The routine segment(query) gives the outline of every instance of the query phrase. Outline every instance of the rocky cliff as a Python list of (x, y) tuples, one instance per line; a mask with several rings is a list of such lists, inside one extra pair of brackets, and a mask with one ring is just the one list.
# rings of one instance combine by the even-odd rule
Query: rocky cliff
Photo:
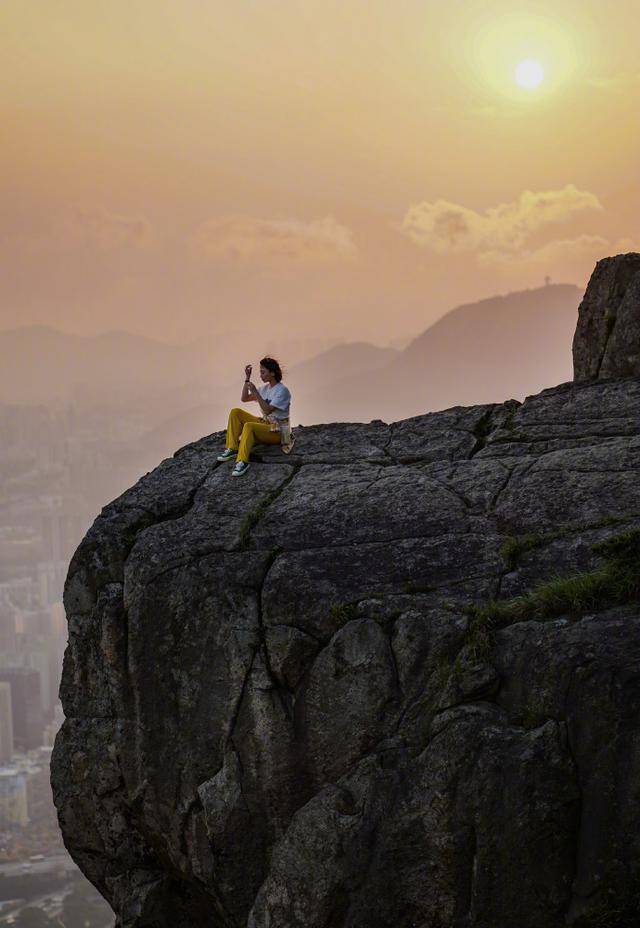
[(640, 371), (640, 253), (629, 253), (601, 259), (597, 263), (582, 301), (579, 307), (579, 318), (573, 342), (574, 377), (577, 381), (638, 375)]
[[(457, 408), (392, 423), (337, 424), (298, 429), (294, 454), (264, 447), (246, 476), (235, 480), (215, 458), (224, 436), (215, 434), (185, 446), (102, 510), (72, 558), (64, 592), (70, 633), (61, 691), (67, 718), (55, 744), (51, 775), (64, 839), (75, 860), (111, 903), (123, 928), (554, 928), (565, 925), (623, 928), (638, 919), (640, 860), (640, 368), (615, 373), (610, 330), (605, 342), (584, 334), (609, 296), (596, 271), (583, 301), (576, 339), (579, 361), (579, 382), (559, 385), (519, 403)], [(616, 256), (620, 276), (640, 255)]]

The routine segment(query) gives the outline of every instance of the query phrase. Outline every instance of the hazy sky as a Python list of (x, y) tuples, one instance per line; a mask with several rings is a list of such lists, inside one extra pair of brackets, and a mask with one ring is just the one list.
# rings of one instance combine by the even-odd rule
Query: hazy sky
[[(543, 283), (544, 277), (585, 286), (598, 258), (640, 248), (640, 131), (639, 0), (542, 0), (517, 4), (510, 0), (90, 0), (4, 0), (0, 9), (3, 109), (0, 328), (41, 322), (84, 335), (120, 327), (174, 342), (241, 327), (369, 339), (381, 342), (421, 330), (455, 304)], [(535, 90), (518, 86), (514, 74), (520, 60), (538, 60), (545, 77)]]

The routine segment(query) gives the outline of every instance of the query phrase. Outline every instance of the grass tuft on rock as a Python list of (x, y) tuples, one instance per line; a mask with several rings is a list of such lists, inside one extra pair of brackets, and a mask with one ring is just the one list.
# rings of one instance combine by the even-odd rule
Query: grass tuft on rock
[(357, 617), (357, 605), (354, 603), (333, 603), (330, 608), (330, 614), (333, 619), (339, 621), (343, 626)]
[(249, 547), (251, 531), (263, 517), (270, 504), (276, 499), (280, 492), (279, 489), (274, 491), (264, 498), (256, 508), (248, 513), (241, 522), (239, 533), (239, 550), (246, 551)]
[(255, 509), (249, 512), (244, 518), (241, 523), (239, 531), (239, 540), (238, 549), (242, 551), (248, 550), (250, 546), (250, 540), (251, 532), (256, 525), (260, 522), (269, 507), (282, 493), (295, 476), (301, 465), (295, 465), (291, 474), (277, 487), (264, 497)]
[(527, 534), (520, 536), (510, 536), (502, 546), (499, 551), (509, 570), (514, 570), (517, 565), (522, 554), (544, 544), (548, 537), (538, 533), (539, 534)]
[(517, 622), (532, 620), (543, 621), (563, 615), (578, 617), (586, 612), (640, 600), (640, 529), (634, 529), (593, 545), (593, 550), (604, 558), (605, 563), (597, 569), (567, 577), (554, 577), (524, 595), (504, 602), (493, 601), (483, 606), (470, 606), (467, 611), (471, 618), (467, 633), (466, 643), (472, 655), (478, 659), (485, 658), (492, 648), (494, 631)]
[(469, 654), (473, 661), (484, 661), (489, 655), (493, 645), (493, 637), (496, 627), (494, 618), (487, 612), (487, 608), (471, 607), (472, 610), (477, 609), (469, 624), (465, 641)]
[(514, 570), (517, 566), (522, 555), (528, 551), (544, 546), (558, 539), (579, 531), (583, 532), (613, 525), (618, 525), (628, 521), (630, 517), (606, 517), (597, 521), (583, 525), (568, 525), (557, 530), (544, 533), (531, 533), (518, 536), (509, 536), (500, 549), (500, 553), (509, 570)]

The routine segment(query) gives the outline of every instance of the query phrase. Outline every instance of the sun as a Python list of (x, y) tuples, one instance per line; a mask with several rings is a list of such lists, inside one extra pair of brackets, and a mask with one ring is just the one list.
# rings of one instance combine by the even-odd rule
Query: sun
[[(559, 103), (573, 79), (589, 66), (589, 44), (596, 41), (596, 31), (590, 27), (577, 36), (573, 23), (559, 14), (553, 16), (515, 8), (498, 16), (487, 13), (487, 7), (497, 4), (469, 4), (464, 7), (477, 7), (477, 11), (465, 18), (464, 28), (459, 37), (465, 65), (461, 72), (466, 75), (474, 98), (486, 103), (486, 112), (497, 116), (527, 111), (532, 105), (538, 110)], [(521, 7), (522, 3), (505, 6)], [(508, 109), (500, 109), (503, 102)], [(524, 4), (529, 7), (541, 4)]]
[(515, 72), (515, 81), (522, 87), (528, 90), (535, 89), (542, 81), (544, 77), (544, 71), (540, 62), (534, 59), (523, 59), (517, 66)]

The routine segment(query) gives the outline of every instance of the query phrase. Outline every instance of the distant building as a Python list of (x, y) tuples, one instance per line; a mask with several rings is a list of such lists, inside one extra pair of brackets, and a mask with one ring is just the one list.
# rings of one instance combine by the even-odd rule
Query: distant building
[(40, 699), (43, 712), (43, 721), (50, 722), (53, 717), (53, 709), (57, 698), (59, 683), (59, 672), (56, 659), (57, 655), (55, 649), (42, 646), (26, 648), (23, 657), (23, 666), (38, 671), (40, 684)]
[(50, 606), (51, 624), (54, 636), (66, 643), (67, 635), (68, 634), (66, 616), (63, 603), (60, 601), (54, 603)]
[(49, 608), (54, 603), (61, 600), (68, 566), (68, 560), (61, 560), (57, 561), (41, 561), (36, 564), (37, 580), (39, 587), (41, 607)]
[(36, 763), (32, 763), (28, 768), (21, 771), (26, 777), (27, 813), (30, 821), (41, 823), (46, 819), (50, 820), (51, 824), (55, 824), (55, 812), (50, 781), (50, 760), (51, 750), (46, 754), (38, 757)]
[(81, 497), (52, 495), (39, 498), (40, 533), (43, 541), (44, 556), (50, 564), (46, 569), (53, 572), (53, 589), (49, 589), (47, 593), (51, 601), (61, 599), (64, 582), (69, 560), (88, 529), (86, 507)]
[(0, 682), (0, 766), (4, 766), (10, 764), (14, 750), (12, 711), (11, 686), (9, 682)]
[(39, 636), (49, 637), (50, 629), (50, 615), (48, 609), (38, 608), (34, 609), (24, 609), (20, 610), (18, 624), (22, 635), (27, 639), (33, 639)]
[(6, 654), (13, 653), (17, 650), (16, 608), (11, 604), (4, 602), (0, 602), (0, 653)]
[[(6, 606), (11, 606), (14, 610), (34, 608), (38, 608), (40, 598), (38, 586), (31, 576), (19, 576), (15, 575), (11, 579), (3, 580), (0, 584), (0, 602)], [(17, 567), (11, 569), (17, 573)]]
[(28, 812), (26, 776), (15, 768), (3, 767), (0, 771), (0, 830), (28, 824), (29, 820)]
[(30, 609), (18, 608), (2, 622), (2, 610), (0, 606), (0, 638), (4, 637), (6, 647), (0, 647), (0, 670), (5, 669), (25, 668), (35, 670), (39, 673), (40, 687), (40, 700), (44, 714), (44, 722), (50, 722), (53, 717), (53, 710), (58, 696), (66, 639), (61, 632), (61, 626), (64, 619), (64, 610), (61, 602), (45, 608)]
[(41, 684), (40, 675), (37, 670), (24, 667), (0, 667), (0, 682), (9, 682), (11, 687), (12, 716), (14, 744), (17, 750), (29, 750), (40, 747), (42, 743), (45, 724), (41, 693)]

